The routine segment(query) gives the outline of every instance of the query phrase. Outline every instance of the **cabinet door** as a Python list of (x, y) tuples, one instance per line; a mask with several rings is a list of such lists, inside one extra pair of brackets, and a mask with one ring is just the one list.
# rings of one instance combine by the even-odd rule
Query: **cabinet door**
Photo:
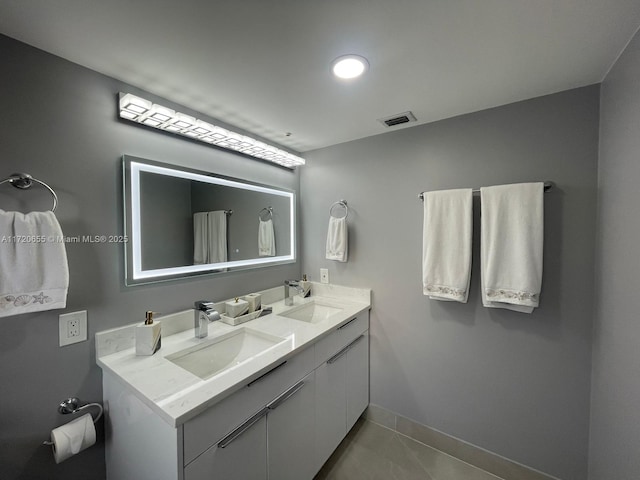
[(316, 472), (320, 469), (346, 435), (346, 355), (347, 349), (345, 348), (316, 369)]
[(346, 430), (349, 431), (367, 407), (369, 403), (369, 356), (368, 333), (365, 333), (351, 343), (346, 355), (346, 400), (347, 404), (346, 419)]
[(269, 480), (311, 480), (314, 474), (315, 456), (314, 446), (315, 442), (315, 374), (314, 371), (269, 404), (267, 418), (268, 470)]
[(266, 423), (266, 408), (265, 408), (215, 445), (211, 447), (185, 467), (185, 480), (267, 480), (267, 446)]

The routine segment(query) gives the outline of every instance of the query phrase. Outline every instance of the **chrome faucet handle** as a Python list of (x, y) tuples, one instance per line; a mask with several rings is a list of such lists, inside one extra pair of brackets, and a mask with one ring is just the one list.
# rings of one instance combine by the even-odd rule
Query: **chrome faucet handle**
[(214, 305), (214, 302), (209, 300), (202, 300), (194, 302), (194, 307), (196, 310), (205, 311), (212, 310)]

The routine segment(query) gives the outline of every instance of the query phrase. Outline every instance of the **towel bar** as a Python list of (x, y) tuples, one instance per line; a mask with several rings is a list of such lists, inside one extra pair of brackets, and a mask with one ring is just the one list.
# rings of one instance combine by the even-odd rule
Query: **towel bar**
[[(545, 193), (552, 189), (554, 185), (555, 184), (551, 181), (545, 181), (544, 184), (544, 191)], [(479, 194), (480, 192), (480, 188), (474, 188), (472, 191), (473, 194)], [(418, 197), (422, 200), (424, 200), (424, 193), (426, 192), (421, 192)]]
[(33, 177), (29, 174), (25, 173), (14, 173), (0, 182), (0, 185), (4, 183), (8, 182), (16, 188), (23, 189), (27, 189), (31, 187), (34, 182), (38, 183), (45, 187), (53, 196), (53, 206), (51, 210), (54, 213), (57, 207), (58, 198), (55, 192), (49, 185), (44, 182)]

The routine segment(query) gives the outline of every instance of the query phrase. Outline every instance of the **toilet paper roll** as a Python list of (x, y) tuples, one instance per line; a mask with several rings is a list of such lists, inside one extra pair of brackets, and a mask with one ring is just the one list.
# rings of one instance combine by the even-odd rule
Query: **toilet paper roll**
[(91, 414), (86, 414), (74, 420), (51, 431), (51, 438), (54, 458), (56, 463), (58, 464), (85, 449), (95, 444), (96, 438), (95, 428)]

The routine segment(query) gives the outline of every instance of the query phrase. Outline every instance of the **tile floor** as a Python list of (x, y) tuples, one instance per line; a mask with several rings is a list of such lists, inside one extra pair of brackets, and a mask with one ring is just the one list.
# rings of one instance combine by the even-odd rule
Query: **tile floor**
[(394, 431), (367, 420), (360, 419), (313, 480), (464, 480), (501, 480), (496, 476), (479, 469)]

